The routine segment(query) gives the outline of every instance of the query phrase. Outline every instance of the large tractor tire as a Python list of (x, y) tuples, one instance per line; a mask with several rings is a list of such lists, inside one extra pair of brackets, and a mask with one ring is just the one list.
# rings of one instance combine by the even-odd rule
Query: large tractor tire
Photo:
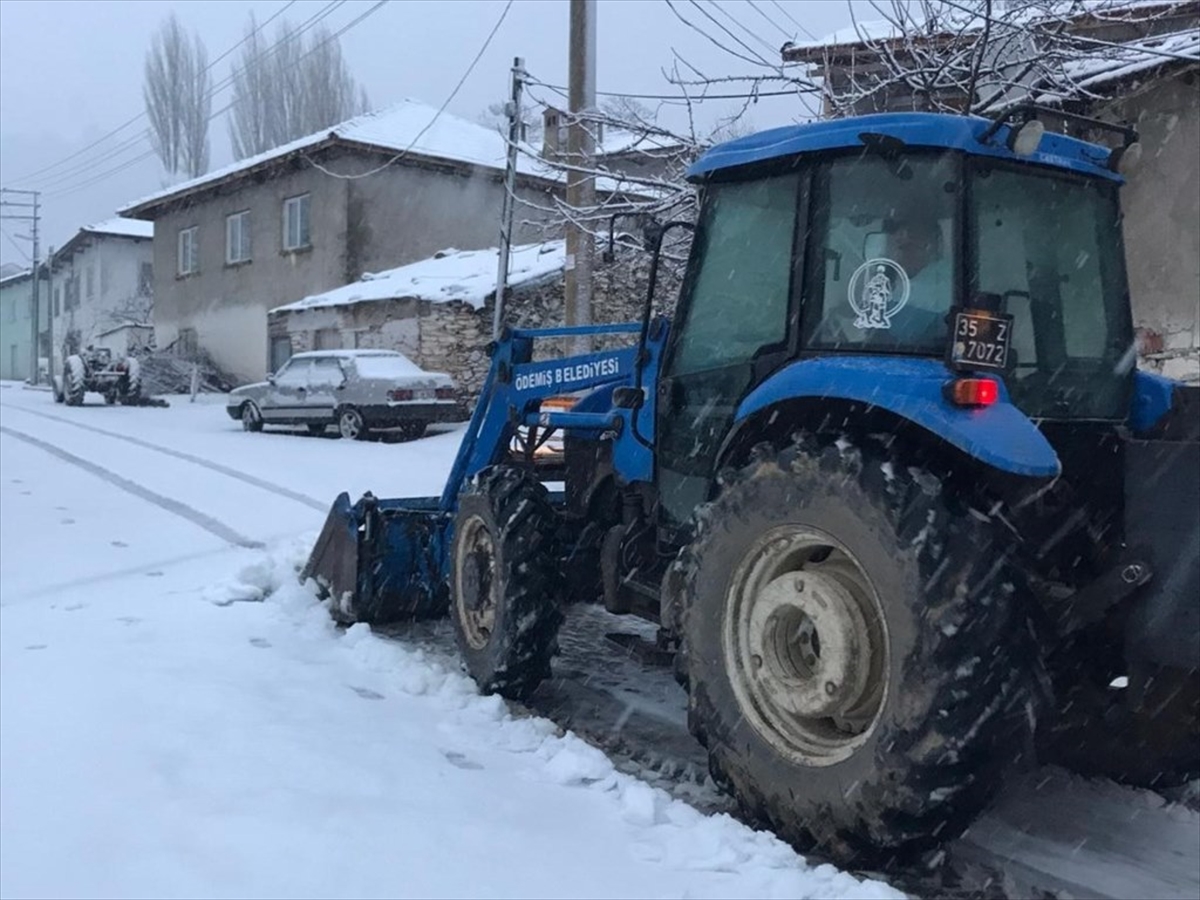
[(556, 650), (558, 629), (562, 619), (557, 590), (558, 572), (553, 551), (556, 517), (544, 487), (528, 471), (512, 466), (497, 466), (480, 472), (460, 498), (451, 551), (451, 587), (452, 617), (457, 642), (469, 672), (482, 691), (514, 699), (525, 699), (550, 673), (551, 659)]
[(128, 357), (124, 360), (125, 372), (119, 383), (119, 400), (124, 405), (139, 405), (142, 398), (142, 378), (140, 361), (133, 357)]
[(86, 366), (82, 358), (74, 354), (67, 357), (64, 364), (63, 385), (63, 394), (67, 405), (74, 406), (79, 406), (83, 404), (87, 377)]
[(698, 512), (696, 538), (683, 552), (682, 626), (686, 651), (690, 728), (707, 748), (714, 780), (734, 794), (747, 814), (801, 848), (817, 846), (836, 861), (861, 867), (930, 848), (958, 836), (994, 795), (1006, 767), (1033, 759), (1034, 661), (1028, 629), (1018, 611), (1002, 545), (987, 515), (969, 508), (933, 475), (880, 454), (806, 441), (779, 452), (761, 449), (746, 467), (724, 478), (720, 495)]

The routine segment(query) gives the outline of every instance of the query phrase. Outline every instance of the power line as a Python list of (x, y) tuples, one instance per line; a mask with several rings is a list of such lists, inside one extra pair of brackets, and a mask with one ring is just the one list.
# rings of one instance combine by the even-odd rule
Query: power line
[[(119, 133), (147, 115), (144, 110), (122, 124), (79, 150), (58, 161), (15, 180), (22, 182), (30, 180), (41, 174), (52, 170), (84, 153)], [(265, 21), (261, 26), (218, 57), (204, 70), (207, 74), (217, 63), (224, 59), (256, 33), (292, 6), (297, 0), (289, 0), (282, 8)]]
[[(817, 88), (803, 88), (798, 84), (794, 90), (758, 91), (744, 93), (688, 95), (682, 93), (669, 95), (661, 94), (650, 94), (604, 91), (596, 91), (596, 95), (642, 100), (655, 100), (698, 103), (706, 100), (731, 99), (754, 99), (762, 97), (791, 96), (806, 92), (817, 92)], [(568, 97), (565, 88), (530, 78), (530, 84), (551, 90), (564, 97)]]
[(762, 11), (755, 0), (745, 0), (746, 3), (761, 17), (775, 28), (789, 41), (792, 39), (793, 35)]
[(25, 257), (27, 262), (32, 262), (28, 252), (23, 249), (13, 238), (6, 229), (0, 228), (0, 233), (3, 233), (5, 237), (20, 254)]
[[(78, 184), (65, 187), (50, 194), (49, 197), (61, 197), (93, 185), (113, 175), (125, 170), (147, 158), (154, 155), (155, 151), (151, 149), (115, 168)], [(373, 6), (297, 58), (296, 62), (303, 60), (326, 44), (338, 38), (387, 4), (391, 0), (379, 0)], [(208, 121), (211, 122), (221, 115), (233, 108), (237, 101), (232, 99), (230, 102), (209, 116)], [(305, 25), (300, 27), (292, 37), (298, 36), (314, 19), (310, 19)], [(264, 58), (279, 47), (282, 42), (278, 42), (264, 54)], [(339, 2), (330, 6), (340, 6), (346, 0)], [(329, 13), (325, 12), (322, 18)]]
[(486, 51), (505, 19), (515, 0), (508, 0), (499, 18), (488, 35), (483, 44), (450, 94), (427, 125), (414, 137), (407, 147), (379, 166), (364, 173), (346, 175), (332, 172), (305, 155), (308, 162), (326, 175), (343, 180), (356, 180), (376, 174), (404, 157), (433, 126), (451, 103)]
[(810, 31), (795, 18), (776, 0), (770, 0), (774, 6), (802, 32), (813, 41), (819, 41), (819, 38)]
[[(43, 189), (52, 189), (82, 174), (91, 175), (88, 171), (117, 158), (147, 138), (148, 132), (143, 131), (93, 160), (86, 160), (66, 171), (41, 179)], [(284, 36), (264, 52), (254, 65), (261, 65), (273, 54), (278, 52), (288, 42), (298, 39), (304, 33), (342, 6), (348, 0), (333, 0), (303, 23), (294, 31)], [(209, 101), (235, 81), (238, 72), (236, 70), (209, 89), (207, 97)], [(284, 10), (280, 10), (244, 38), (243, 43), (264, 28)], [(131, 166), (153, 154), (152, 150), (127, 161)], [(224, 109), (208, 117), (208, 122), (213, 121)], [(91, 179), (89, 183), (95, 183), (95, 179)]]
[(709, 0), (710, 5), (714, 7), (743, 31), (760, 44), (767, 49), (769, 53), (776, 54), (779, 52), (779, 48), (772, 45), (730, 13), (715, 0)]

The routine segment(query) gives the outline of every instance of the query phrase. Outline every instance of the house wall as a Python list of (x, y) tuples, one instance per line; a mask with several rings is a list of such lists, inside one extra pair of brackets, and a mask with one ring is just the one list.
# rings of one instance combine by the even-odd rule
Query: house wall
[(1143, 366), (1175, 378), (1200, 382), (1200, 152), (1200, 82), (1195, 71), (1153, 83), (1149, 88), (1105, 109), (1105, 117), (1137, 123), (1143, 150), (1142, 159), (1121, 191), (1125, 216), (1126, 255), (1134, 318), (1142, 336)]
[[(54, 266), (52, 290), (57, 299), (54, 304), (53, 333), (55, 368), (61, 368), (61, 356), (65, 346), (74, 350), (96, 343), (100, 334), (129, 321), (149, 322), (155, 301), (152, 291), (141, 290), (148, 285), (141, 279), (141, 266), (153, 263), (152, 242), (148, 239), (96, 234), (87, 238), (79, 250), (68, 257), (58, 257)], [(78, 305), (67, 301), (77, 289)], [(88, 292), (88, 271), (91, 275), (92, 291)]]
[[(465, 175), (459, 167), (420, 168), (393, 164), (363, 179), (334, 178), (313, 167), (296, 168), (257, 183), (241, 183), (156, 217), (154, 252), (157, 298), (154, 321), (158, 346), (165, 347), (178, 338), (182, 329), (193, 329), (198, 346), (209, 354), (216, 365), (239, 382), (262, 380), (268, 365), (268, 309), (357, 280), (364, 272), (383, 270), (424, 258), (443, 248), (476, 249), (496, 245), (503, 189), (496, 173)], [(310, 193), (311, 249), (295, 253), (283, 252), (283, 202), (287, 197)], [(230, 266), (225, 264), (225, 219), (229, 214), (250, 210), (251, 262)], [(177, 276), (177, 246), (179, 230), (194, 226), (198, 228), (199, 270), (195, 275)], [(378, 167), (382, 160), (376, 156), (347, 155), (321, 163), (341, 175), (357, 175)], [(539, 205), (550, 205), (542, 191), (525, 187), (517, 193)], [(517, 227), (517, 241), (540, 238), (541, 230), (524, 224)], [(533, 211), (521, 209), (516, 219), (537, 218)]]
[[(0, 379), (25, 381), (30, 375), (30, 361), (32, 281), (29, 275), (12, 277), (0, 284)], [(47, 321), (47, 282), (43, 280), (40, 290), (39, 307), (40, 311), (39, 322), (43, 357), (46, 349), (46, 334), (44, 325)]]

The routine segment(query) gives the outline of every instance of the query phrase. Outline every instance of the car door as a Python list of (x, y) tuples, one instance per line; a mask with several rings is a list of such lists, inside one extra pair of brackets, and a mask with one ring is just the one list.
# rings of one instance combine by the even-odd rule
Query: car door
[(800, 269), (793, 252), (802, 181), (801, 173), (793, 172), (773, 178), (708, 186), (695, 239), (688, 282), (659, 385), (656, 460), (661, 524), (672, 532), (685, 528), (695, 507), (707, 499), (717, 453), (743, 395), (787, 355), (793, 273)]
[(304, 420), (303, 404), (308, 385), (308, 375), (312, 359), (294, 357), (273, 376), (270, 390), (267, 394), (267, 400), (261, 411), (265, 422), (287, 423)]
[(346, 381), (341, 360), (335, 357), (314, 358), (308, 377), (308, 388), (304, 403), (306, 422), (312, 424), (325, 424), (333, 421), (335, 408), (339, 398), (339, 393)]

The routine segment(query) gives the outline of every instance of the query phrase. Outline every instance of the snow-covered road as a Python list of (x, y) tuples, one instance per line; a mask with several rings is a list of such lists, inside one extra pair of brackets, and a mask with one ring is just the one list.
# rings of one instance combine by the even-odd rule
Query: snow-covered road
[(898, 897), (886, 884), (858, 880), (827, 866), (810, 866), (783, 843), (724, 816), (706, 816), (614, 768), (603, 754), (545, 720), (511, 713), (497, 698), (482, 698), (452, 662), (376, 636), (360, 626), (340, 633), (292, 576), (338, 491), (425, 495), (439, 492), (459, 438), (455, 429), (409, 444), (357, 443), (287, 434), (243, 434), (214, 398), (173, 398), (170, 409), (55, 406), (49, 394), (4, 382), (0, 397), (0, 896), (383, 896)]

